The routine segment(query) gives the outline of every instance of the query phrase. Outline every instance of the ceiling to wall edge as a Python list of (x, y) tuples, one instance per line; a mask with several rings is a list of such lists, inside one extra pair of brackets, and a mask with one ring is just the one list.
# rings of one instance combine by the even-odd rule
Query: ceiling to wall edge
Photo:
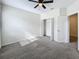
[(26, 10), (16, 7), (9, 5), (2, 3), (1, 4), (3, 9), (4, 6), (8, 6), (13, 8), (20, 9), (20, 10), (29, 12), (35, 14), (40, 15), (42, 14), (37, 13), (27, 10)]

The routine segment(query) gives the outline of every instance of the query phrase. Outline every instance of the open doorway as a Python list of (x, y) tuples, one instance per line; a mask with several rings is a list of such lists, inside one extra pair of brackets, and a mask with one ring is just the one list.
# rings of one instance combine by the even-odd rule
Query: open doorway
[(78, 36), (78, 14), (76, 13), (77, 14), (70, 15), (69, 18), (69, 22), (70, 32), (69, 36), (70, 38), (69, 39), (71, 40), (69, 40), (73, 47), (76, 48), (77, 48)]
[(43, 36), (50, 37), (50, 40), (54, 40), (54, 19), (52, 18), (48, 19), (43, 20)]

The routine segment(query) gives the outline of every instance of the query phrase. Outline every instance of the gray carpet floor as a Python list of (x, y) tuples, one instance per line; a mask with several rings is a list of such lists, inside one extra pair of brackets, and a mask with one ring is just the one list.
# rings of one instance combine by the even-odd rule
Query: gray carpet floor
[(24, 46), (20, 46), (20, 45), (21, 44), (17, 43), (7, 46), (3, 47), (0, 51), (0, 59), (79, 59), (79, 54), (77, 50), (70, 45), (72, 44), (60, 43), (57, 42), (51, 41), (46, 37), (47, 38), (40, 37), (42, 38), (38, 37), (38, 40), (35, 41), (29, 44)]

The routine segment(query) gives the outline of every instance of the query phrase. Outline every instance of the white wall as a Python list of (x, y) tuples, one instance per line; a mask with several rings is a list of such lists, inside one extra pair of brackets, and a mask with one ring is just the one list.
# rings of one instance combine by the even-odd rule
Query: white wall
[(70, 15), (78, 12), (79, 10), (79, 0), (76, 0), (73, 4), (67, 7), (67, 15)]
[[(77, 0), (73, 3), (75, 4), (73, 4), (68, 7), (67, 8), (67, 16), (77, 13), (78, 13), (78, 31), (79, 29), (79, 0)], [(78, 51), (79, 49), (79, 30), (78, 32)]]
[(55, 41), (62, 42), (68, 43), (69, 42), (68, 37), (66, 23), (67, 25), (67, 18), (68, 20), (67, 16), (59, 16), (57, 19), (57, 40)]
[(2, 37), (3, 37), (2, 41), (2, 45), (5, 45), (17, 42), (18, 41), (25, 40), (29, 38), (39, 36), (40, 34), (40, 15), (29, 12), (15, 8), (9, 6), (3, 5), (2, 21), (3, 25), (2, 23), (2, 31), (3, 29), (2, 33)]
[(49, 11), (45, 13), (41, 14), (41, 20), (48, 19), (59, 16), (59, 13), (60, 9), (55, 9), (50, 11)]

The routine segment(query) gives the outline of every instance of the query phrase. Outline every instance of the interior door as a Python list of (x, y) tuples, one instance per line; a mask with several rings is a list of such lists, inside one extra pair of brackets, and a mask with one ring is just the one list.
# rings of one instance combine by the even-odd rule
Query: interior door
[(73, 14), (75, 15), (71, 15), (69, 18), (70, 24), (70, 42), (77, 42), (78, 38), (78, 14)]
[(49, 39), (54, 40), (54, 18), (51, 18), (51, 38)]
[(47, 36), (51, 36), (51, 28), (52, 30), (51, 26), (52, 28), (51, 24), (51, 20), (49, 19), (47, 20), (46, 21), (46, 34)]
[(52, 18), (47, 20), (46, 21), (46, 35), (50, 37), (51, 40), (54, 40), (54, 19)]

